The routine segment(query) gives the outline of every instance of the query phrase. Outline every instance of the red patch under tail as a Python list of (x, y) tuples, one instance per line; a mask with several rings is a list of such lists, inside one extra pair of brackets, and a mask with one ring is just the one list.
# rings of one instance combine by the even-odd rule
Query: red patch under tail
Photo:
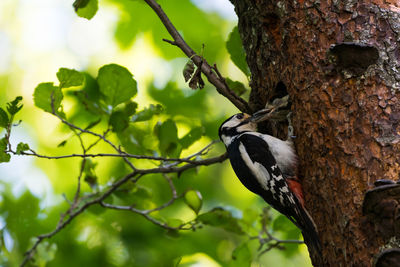
[(303, 194), (302, 187), (299, 180), (295, 177), (290, 177), (292, 178), (286, 178), (286, 181), (290, 189), (298, 199), (302, 207), (304, 208), (304, 198)]

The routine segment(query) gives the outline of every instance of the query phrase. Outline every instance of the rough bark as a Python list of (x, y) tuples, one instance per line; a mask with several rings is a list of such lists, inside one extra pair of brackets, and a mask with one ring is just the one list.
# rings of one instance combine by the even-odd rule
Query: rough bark
[(385, 247), (398, 247), (399, 211), (398, 190), (392, 193), (396, 196), (388, 199), (389, 193), (382, 193), (380, 198), (384, 200), (374, 206), (370, 212), (363, 210), (363, 203), (366, 192), (374, 187), (374, 182), (379, 179), (398, 180), (400, 171), (399, 159), (400, 151), (400, 70), (400, 5), (393, 0), (356, 1), (352, 0), (322, 0), (318, 1), (296, 0), (232, 0), (239, 18), (239, 29), (247, 55), (247, 59), (252, 75), (250, 105), (253, 110), (261, 109), (268, 100), (281, 91), (287, 90), (292, 100), (293, 124), (297, 136), (295, 143), (300, 161), (300, 172), (306, 199), (306, 204), (318, 227), (323, 247), (323, 262), (319, 262), (311, 250), (313, 264), (317, 266), (373, 266), (377, 256)]

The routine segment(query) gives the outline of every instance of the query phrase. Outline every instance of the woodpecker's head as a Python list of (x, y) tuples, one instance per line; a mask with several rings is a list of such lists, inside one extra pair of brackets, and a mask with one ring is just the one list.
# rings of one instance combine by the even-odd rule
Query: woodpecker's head
[(239, 113), (232, 116), (223, 122), (219, 129), (219, 136), (226, 146), (230, 144), (235, 137), (242, 133), (247, 132), (257, 131), (257, 123), (264, 121), (269, 119), (274, 112), (276, 108), (266, 108), (255, 113), (251, 116), (245, 113)]
[(257, 126), (256, 122), (253, 121), (251, 116), (245, 113), (239, 113), (232, 116), (223, 122), (219, 129), (219, 136), (226, 146), (227, 146), (231, 143), (233, 138), (238, 135), (244, 132), (255, 131), (257, 130)]

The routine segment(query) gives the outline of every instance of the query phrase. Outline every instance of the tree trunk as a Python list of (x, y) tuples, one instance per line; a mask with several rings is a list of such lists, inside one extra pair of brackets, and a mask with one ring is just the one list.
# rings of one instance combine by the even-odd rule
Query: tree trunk
[(384, 247), (399, 247), (399, 219), (395, 215), (399, 213), (398, 190), (391, 193), (384, 189), (363, 212), (363, 204), (366, 192), (374, 187), (375, 180), (386, 179), (394, 181), (399, 180), (400, 124), (400, 74), (399, 70), (400, 62), (400, 5), (394, 0), (344, 1), (280, 0), (232, 0), (239, 18), (239, 29), (247, 55), (247, 61), (252, 74), (250, 104), (253, 111), (262, 108), (268, 100), (284, 91), (288, 92), (292, 101), (293, 122), (296, 135), (295, 144), (300, 161), (299, 173), (302, 180), (307, 206), (318, 227), (323, 248), (323, 262), (318, 261), (314, 251), (310, 252), (314, 266), (373, 266)]

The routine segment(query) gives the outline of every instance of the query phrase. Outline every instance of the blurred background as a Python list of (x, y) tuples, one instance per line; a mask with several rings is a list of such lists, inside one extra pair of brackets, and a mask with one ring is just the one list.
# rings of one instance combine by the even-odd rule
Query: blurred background
[[(178, 48), (162, 41), (162, 38), (171, 39), (158, 18), (148, 6), (141, 1), (115, 0), (99, 0), (98, 12), (90, 20), (77, 16), (70, 0), (0, 0), (0, 106), (3, 107), (17, 96), (23, 96), (23, 107), (17, 118), (21, 123), (12, 130), (11, 141), (14, 146), (20, 142), (28, 143), (31, 148), (41, 154), (56, 155), (79, 153), (80, 145), (58, 119), (34, 106), (32, 94), (39, 83), (57, 81), (56, 72), (62, 67), (80, 70), (95, 78), (99, 68), (106, 64), (114, 63), (127, 67), (138, 83), (138, 93), (135, 99), (139, 111), (153, 104), (161, 104), (164, 110), (162, 114), (135, 128), (136, 140), (124, 145), (135, 152), (145, 153), (158, 144), (156, 138), (150, 134), (155, 124), (170, 118), (176, 122), (179, 138), (195, 127), (201, 127), (203, 136), (191, 146), (183, 150), (181, 156), (190, 155), (218, 138), (217, 131), (220, 123), (238, 110), (207, 83), (203, 90), (191, 90), (184, 81), (182, 71), (188, 60)], [(194, 232), (181, 232), (177, 235), (171, 235), (138, 215), (132, 213), (94, 208), (82, 214), (58, 234), (40, 244), (32, 266), (171, 266), (180, 259), (180, 266), (307, 266), (311, 267), (306, 246), (288, 245), (285, 250), (274, 249), (259, 256), (258, 241), (218, 228), (207, 226)], [(24, 252), (33, 244), (35, 236), (52, 231), (55, 227), (61, 214), (68, 209), (68, 199), (72, 199), (76, 188), (81, 159), (48, 160), (25, 156), (12, 156), (10, 163), (0, 163), (0, 266), (19, 266), (24, 256)], [(159, 2), (188, 44), (211, 64), (216, 63), (223, 75), (248, 87), (249, 77), (233, 63), (225, 44), (238, 19), (229, 0), (164, 0)], [(202, 213), (218, 206), (227, 209), (237, 218), (254, 218), (254, 225), (266, 203), (247, 191), (238, 181), (227, 162), (223, 163), (186, 172), (180, 178), (172, 177), (179, 192), (189, 188), (200, 191), (203, 197)], [(163, 179), (153, 174), (139, 183), (146, 193), (136, 197), (146, 198), (147, 205), (168, 199), (170, 193)], [(127, 172), (120, 159), (100, 159), (93, 162), (100, 187)], [(269, 225), (275, 237), (299, 239), (301, 235), (288, 220), (270, 210), (271, 218)], [(82, 109), (71, 91), (63, 101), (64, 110), (70, 119), (78, 123), (94, 121), (95, 117)], [(162, 216), (184, 220), (194, 220), (195, 214), (181, 201), (168, 208)], [(214, 145), (209, 156), (218, 155), (224, 151), (223, 144)], [(239, 262), (232, 261), (232, 253), (242, 247)], [(111, 152), (107, 146), (99, 144), (95, 152)], [(89, 192), (92, 188), (84, 183), (83, 192)], [(138, 147), (136, 141), (147, 147)], [(58, 145), (68, 139), (65, 146)], [(153, 166), (151, 162), (142, 166)], [(248, 97), (248, 90), (242, 97)]]

